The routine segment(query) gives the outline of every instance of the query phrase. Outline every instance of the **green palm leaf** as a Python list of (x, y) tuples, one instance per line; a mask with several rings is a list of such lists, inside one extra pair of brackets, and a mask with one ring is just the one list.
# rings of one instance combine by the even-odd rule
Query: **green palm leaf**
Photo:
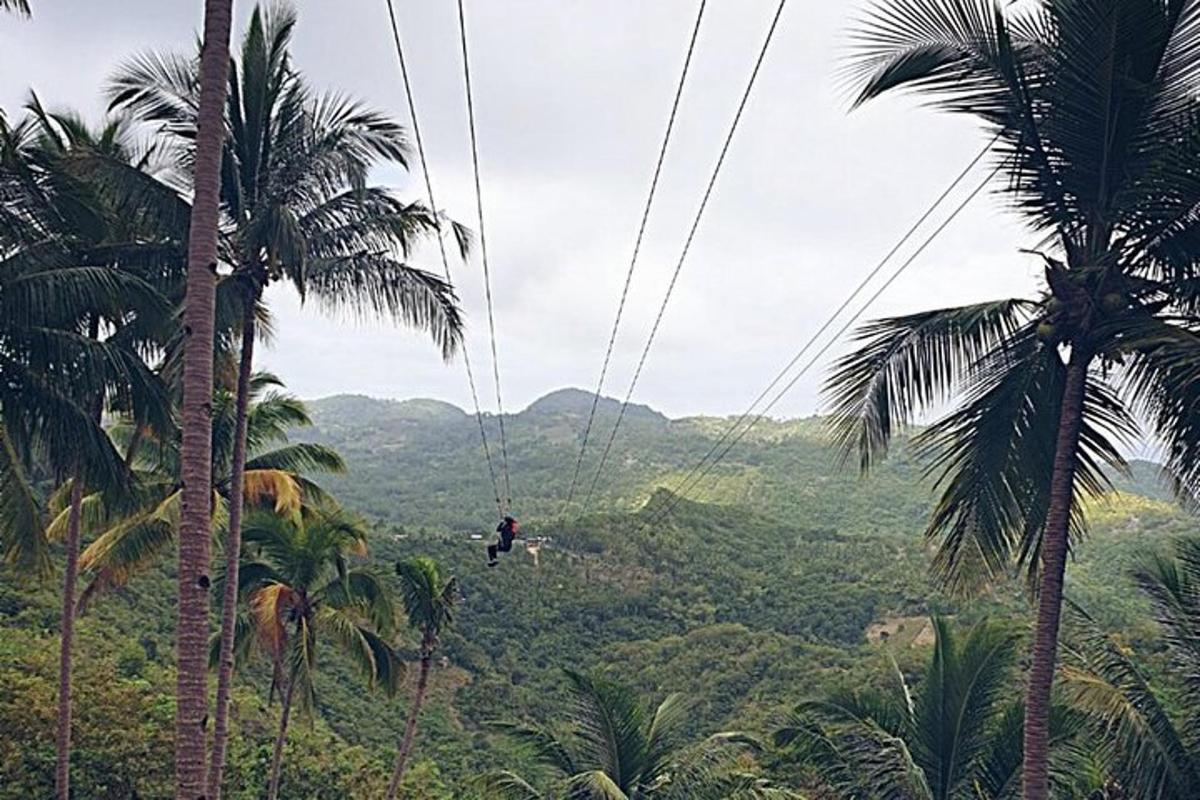
[(1200, 764), (1189, 748), (1186, 739), (1162, 704), (1144, 673), (1119, 644), (1101, 631), (1087, 615), (1076, 608), (1075, 621), (1081, 632), (1076, 636), (1072, 662), (1063, 668), (1065, 692), (1071, 704), (1096, 722), (1101, 732), (1100, 741), (1110, 764), (1114, 765), (1126, 785), (1136, 787), (1146, 797), (1182, 799), (1189, 796), (1200, 782)]
[(47, 576), (51, 570), (47, 537), (42, 512), (21, 461), (1, 424), (0, 426), (0, 547), (3, 563), (15, 569), (18, 574), (41, 578)]

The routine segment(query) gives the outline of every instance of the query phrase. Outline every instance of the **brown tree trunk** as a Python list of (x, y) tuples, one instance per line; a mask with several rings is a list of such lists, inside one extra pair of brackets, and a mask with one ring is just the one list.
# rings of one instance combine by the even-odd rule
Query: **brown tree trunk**
[(277, 800), (280, 781), (283, 750), (285, 744), (295, 683), (294, 679), (289, 681), (283, 697), (280, 722), (273, 750), (268, 790), (268, 800)]
[(63, 590), (56, 739), (56, 796), (58, 800), (69, 800), (72, 705), (71, 691), (72, 655), (75, 616), (76, 592), (83, 492), (82, 470), (76, 468), (72, 483), (66, 540), (66, 563)]
[(224, 112), (227, 88), (232, 0), (206, 0), (195, 157), (194, 194), (190, 223), (184, 318), (184, 344), (181, 469), (183, 505), (179, 535), (177, 650), (177, 701), (175, 743), (176, 800), (203, 800), (205, 796), (205, 738), (207, 722), (207, 658), (209, 630), (210, 548), (212, 504), (211, 445), (211, 403), (213, 384), (214, 317), (221, 158), (225, 135)]
[(418, 679), (406, 723), (404, 734), (395, 760), (393, 773), (386, 795), (387, 800), (396, 800), (400, 786), (414, 742), (418, 719), (425, 697), (433, 652), (427, 651), (422, 654)]
[(1051, 479), (1049, 505), (1041, 549), (1041, 572), (1038, 590), (1038, 605), (1033, 647), (1033, 658), (1028, 683), (1025, 715), (1022, 783), (1024, 800), (1046, 800), (1049, 796), (1049, 715), (1062, 601), (1076, 463), (1080, 434), (1089, 357), (1076, 349), (1067, 367)]
[[(69, 506), (66, 540), (66, 561), (63, 587), (56, 739), (56, 796), (58, 800), (70, 800), (70, 759), (71, 749), (73, 644), (77, 597), (78, 561), (80, 550), (82, 506), (84, 491), (83, 464), (79, 463), (74, 470)], [(96, 425), (101, 425), (103, 410), (103, 392), (99, 392), (93, 404), (92, 419)], [(89, 321), (87, 335), (92, 340), (99, 340), (100, 320), (99, 315), (92, 315)]]
[(236, 626), (242, 518), (244, 502), (243, 491), (246, 454), (247, 424), (255, 333), (255, 304), (251, 301), (244, 315), (236, 401), (235, 428), (230, 479), (228, 532), (225, 552), (226, 569), (221, 621), (220, 648), (213, 743), (210, 758), (207, 787), (209, 800), (219, 800), (228, 734), (230, 696), (234, 667), (234, 639)]

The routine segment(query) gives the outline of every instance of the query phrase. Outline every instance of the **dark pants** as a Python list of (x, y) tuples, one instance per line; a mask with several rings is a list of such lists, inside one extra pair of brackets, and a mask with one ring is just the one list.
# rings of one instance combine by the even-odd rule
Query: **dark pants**
[(501, 533), (498, 543), (488, 546), (488, 555), (490, 560), (496, 560), (498, 552), (507, 552), (511, 551), (514, 538), (513, 534)]

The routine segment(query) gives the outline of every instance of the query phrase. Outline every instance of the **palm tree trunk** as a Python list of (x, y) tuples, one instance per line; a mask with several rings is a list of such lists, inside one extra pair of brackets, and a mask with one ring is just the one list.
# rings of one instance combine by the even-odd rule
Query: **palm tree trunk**
[(1076, 463), (1082, 420), (1089, 357), (1076, 348), (1067, 367), (1050, 487), (1049, 506), (1041, 549), (1041, 570), (1032, 664), (1028, 683), (1025, 715), (1022, 783), (1024, 800), (1046, 800), (1049, 796), (1049, 715), (1062, 601)]
[[(69, 800), (72, 706), (72, 682), (74, 625), (76, 616), (78, 561), (80, 550), (82, 505), (84, 493), (84, 481), (82, 464), (78, 464), (74, 470), (70, 499), (66, 540), (66, 561), (63, 587), (56, 739), (56, 796), (58, 800)], [(103, 409), (103, 393), (99, 393), (93, 405), (92, 418), (97, 425), (101, 424)], [(99, 339), (100, 319), (98, 315), (92, 315), (88, 324), (88, 337), (93, 340)]]
[(247, 424), (255, 332), (255, 304), (251, 302), (244, 313), (235, 416), (235, 433), (230, 481), (230, 503), (226, 549), (226, 564), (222, 616), (215, 721), (207, 784), (209, 800), (219, 800), (228, 734), (230, 694), (234, 668), (234, 641), (236, 624), (241, 536), (241, 524), (244, 502), (243, 491), (246, 454)]
[(177, 654), (177, 701), (175, 743), (176, 800), (202, 800), (205, 795), (205, 738), (208, 712), (207, 691), (207, 658), (209, 627), (211, 492), (211, 404), (212, 396), (215, 293), (221, 157), (225, 135), (224, 112), (227, 88), (232, 0), (206, 0), (196, 141), (192, 212), (190, 221), (184, 316), (185, 339), (183, 373), (181, 476), (183, 481), (181, 522), (179, 536)]
[(397, 754), (392, 777), (390, 781), (386, 796), (387, 800), (396, 800), (399, 788), (415, 738), (418, 719), (425, 697), (432, 658), (432, 652), (427, 651), (421, 656), (419, 675), (405, 727), (404, 735)]
[(268, 800), (277, 800), (281, 771), (283, 749), (285, 744), (295, 684), (295, 680), (289, 680), (283, 698), (279, 727), (273, 751), (268, 790)]
[(83, 489), (82, 470), (76, 468), (72, 483), (66, 540), (66, 564), (63, 590), (56, 740), (56, 797), (60, 800), (69, 800), (72, 704), (71, 692), (72, 650), (74, 631), (78, 556), (80, 548), (80, 536)]

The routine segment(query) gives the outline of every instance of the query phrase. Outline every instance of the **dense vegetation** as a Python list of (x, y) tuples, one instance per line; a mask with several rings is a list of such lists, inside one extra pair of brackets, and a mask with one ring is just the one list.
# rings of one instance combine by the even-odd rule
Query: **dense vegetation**
[[(928, 614), (946, 614), (961, 626), (986, 616), (1009, 616), (1017, 636), (1028, 608), (1020, 580), (997, 586), (988, 597), (963, 603), (938, 591), (927, 570), (928, 556), (918, 533), (932, 496), (901, 457), (868, 482), (843, 472), (819, 420), (775, 423), (732, 455), (714, 502), (682, 502), (663, 526), (640, 531), (644, 501), (710, 444), (718, 426), (713, 419), (670, 421), (646, 410), (632, 425), (645, 465), (604, 494), (601, 508), (581, 518), (523, 517), (525, 536), (550, 539), (529, 550), (519, 546), (490, 571), (475, 531), (491, 530), (486, 479), (471, 432), (474, 420), (443, 404), (334, 398), (310, 404), (315, 427), (292, 432), (341, 451), (350, 471), (320, 480), (350, 508), (366, 495), (374, 499), (368, 559), (383, 571), (412, 554), (430, 555), (460, 580), (461, 599), (433, 661), (429, 695), (405, 783), (420, 796), (470, 797), (475, 777), (504, 768), (532, 780), (541, 772), (531, 754), (487, 724), (498, 718), (553, 724), (570, 694), (562, 669), (604, 669), (656, 704), (670, 691), (681, 692), (688, 709), (680, 732), (692, 741), (723, 730), (745, 730), (766, 739), (796, 703), (854, 684), (886, 679), (886, 651), (918, 682), (932, 634)], [(115, 725), (122, 708), (171, 710), (171, 569), (163, 564), (94, 604), (80, 622), (85, 669), (106, 674), (81, 696), (79, 780), (92, 787), (106, 779), (103, 764), (123, 765), (112, 773), (150, 797), (169, 780), (169, 735), (148, 738)], [(293, 725), (282, 781), (317, 798), (366, 786), (381, 796), (406, 718), (416, 669), (395, 698), (367, 690), (355, 664), (326, 647), (320, 657), (313, 722)], [(1094, 510), (1095, 533), (1070, 572), (1071, 594), (1108, 630), (1120, 630), (1151, 657), (1159, 647), (1150, 607), (1126, 576), (1144, 552), (1194, 530), (1193, 520), (1166, 502), (1150, 465), (1141, 465), (1119, 495)], [(54, 593), (5, 584), (2, 607), (6, 634), (4, 707), (5, 715), (4, 777), (36, 796), (50, 787), (53, 749), (11, 731), (51, 723), (53, 660), (43, 655), (55, 629)], [(249, 670), (238, 684), (230, 781), (255, 796), (265, 784), (279, 705), (267, 704), (271, 677), (266, 664)], [(573, 454), (553, 438), (588, 409), (585, 394), (569, 391), (549, 396), (512, 419), (515, 478), (533, 462), (561, 480)], [(555, 488), (520, 476), (521, 502), (557, 512)], [(760, 756), (779, 779), (813, 780), (789, 761)], [(464, 476), (455, 495), (439, 488), (442, 473), (420, 469), (431, 462)], [(419, 663), (420, 638), (402, 635), (399, 660)], [(417, 497), (440, 498), (423, 516)]]
[[(105, 798), (395, 797), (989, 800), (1189, 800), (1200, 794), (1200, 539), (1174, 499), (1200, 500), (1200, 105), (1200, 4), (1194, 0), (878, 0), (857, 23), (849, 73), (860, 104), (905, 88), (983, 124), (1008, 196), (1038, 236), (1045, 278), (1038, 294), (867, 322), (827, 380), (832, 418), (761, 423), (695, 492), (683, 470), (719, 445), (725, 419), (670, 420), (646, 407), (599, 403), (600, 423), (627, 421), (581, 507), (569, 502), (597, 398), (562, 390), (507, 418), (478, 420), (504, 441), (504, 492), (524, 523), (521, 545), (484, 565), (495, 476), (485, 481), (473, 419), (445, 403), (334, 397), (309, 410), (254, 370), (254, 346), (270, 328), (264, 288), (285, 279), (325, 309), (377, 316), (425, 332), (449, 361), (464, 335), (445, 239), (468, 259), (472, 237), (440, 212), (370, 182), (381, 164), (406, 169), (412, 159), (404, 126), (338, 93), (314, 91), (289, 52), (297, 15), (286, 3), (252, 10), (239, 49), (230, 52), (231, 2), (208, 0), (198, 55), (140, 54), (118, 69), (107, 88), (110, 115), (95, 126), (32, 95), (18, 116), (0, 110), (0, 748), (0, 795)], [(446, 281), (408, 260), (428, 239), (438, 240)], [(1126, 463), (1129, 442), (1156, 442), (1163, 465)], [(0, 0), (0, 10), (30, 16), (29, 2)]]

